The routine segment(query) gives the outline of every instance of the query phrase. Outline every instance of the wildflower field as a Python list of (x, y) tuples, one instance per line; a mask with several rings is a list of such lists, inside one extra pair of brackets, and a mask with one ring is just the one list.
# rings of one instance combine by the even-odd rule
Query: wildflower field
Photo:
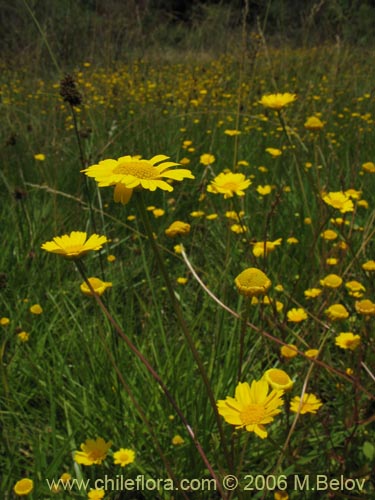
[(375, 215), (374, 68), (372, 52), (339, 44), (306, 49), (272, 48), (259, 35), (248, 49), (220, 56), (129, 59), (106, 67), (93, 60), (79, 62), (70, 72), (33, 77), (26, 70), (1, 68), (1, 205), (2, 239), (0, 287), (1, 403), (0, 498), (61, 499), (87, 498), (94, 499), (366, 499), (375, 498), (375, 349), (374, 338), (375, 304)]

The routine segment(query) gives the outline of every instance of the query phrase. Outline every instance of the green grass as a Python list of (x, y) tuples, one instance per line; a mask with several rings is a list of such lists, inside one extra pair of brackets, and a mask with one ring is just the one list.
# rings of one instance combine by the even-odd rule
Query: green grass
[[(59, 96), (59, 77), (34, 80), (24, 72), (2, 72), (1, 183), (3, 195), (1, 207), (2, 232), (0, 317), (10, 317), (9, 325), (1, 327), (1, 491), (6, 499), (14, 498), (13, 485), (24, 476), (35, 480), (30, 499), (87, 498), (87, 492), (77, 488), (56, 494), (49, 491), (46, 480), (58, 479), (64, 471), (83, 479), (123, 476), (153, 478), (199, 479), (211, 477), (185, 427), (149, 372), (124, 343), (92, 298), (83, 296), (78, 287), (82, 280), (73, 263), (39, 249), (43, 242), (74, 230), (103, 233), (112, 241), (100, 252), (89, 253), (84, 260), (86, 273), (114, 283), (102, 299), (125, 334), (154, 367), (197, 436), (218, 479), (232, 473), (240, 477), (242, 487), (226, 498), (250, 499), (246, 474), (287, 475), (289, 499), (331, 498), (329, 492), (295, 491), (293, 474), (338, 477), (365, 479), (364, 492), (355, 491), (355, 498), (374, 497), (374, 345), (372, 337), (374, 318), (358, 314), (344, 284), (338, 289), (325, 289), (320, 297), (308, 301), (303, 293), (331, 272), (362, 283), (366, 290), (363, 298), (374, 300), (373, 275), (360, 267), (373, 257), (374, 177), (360, 166), (375, 159), (373, 69), (369, 55), (352, 47), (329, 47), (302, 51), (285, 48), (266, 52), (264, 45), (247, 57), (172, 61), (139, 60), (112, 68), (81, 64), (74, 73), (84, 102), (75, 112), (85, 165), (128, 154), (149, 157), (165, 153), (175, 162), (187, 157), (195, 179), (175, 183), (173, 193), (144, 191), (145, 204), (166, 210), (161, 218), (148, 215), (180, 309), (216, 401), (234, 395), (239, 368), (240, 336), (245, 335), (241, 381), (259, 380), (269, 367), (283, 368), (295, 382), (286, 402), (304, 389), (320, 398), (324, 404), (315, 415), (300, 415), (296, 424), (288, 406), (267, 427), (269, 438), (263, 440), (220, 419), (229, 452), (221, 444), (218, 424), (199, 370), (166, 286), (139, 212), (136, 195), (126, 207), (113, 202), (113, 188), (97, 189), (95, 182), (84, 177), (71, 111)], [(247, 318), (255, 330), (217, 304), (201, 287), (172, 246), (183, 242), (188, 259), (209, 290), (238, 315), (244, 316), (246, 299), (238, 295), (233, 279), (246, 267), (260, 267), (273, 280), (269, 296), (285, 306), (278, 314), (270, 306), (252, 305)], [(228, 168), (243, 173), (253, 181), (244, 197), (224, 198), (206, 191), (213, 177)], [(350, 224), (335, 227), (330, 220), (343, 215), (322, 201), (321, 192), (358, 189), (369, 208), (358, 206), (344, 218)], [(100, 437), (114, 444), (102, 465), (77, 466), (72, 455), (86, 439)], [(298, 100), (283, 110), (289, 142), (274, 111), (266, 111), (258, 102), (263, 94), (276, 91), (298, 93)], [(300, 355), (288, 362), (279, 354), (282, 343), (294, 343), (302, 353), (308, 348), (320, 349), (319, 365)], [(138, 492), (139, 496), (107, 490), (106, 498), (185, 498), (162, 489)], [(192, 231), (180, 241), (167, 238), (164, 231), (174, 219), (190, 222)], [(282, 244), (265, 258), (253, 256), (251, 242), (282, 238)], [(334, 345), (339, 331), (361, 334), (361, 346), (352, 352)], [(136, 462), (123, 468), (113, 464), (112, 453), (122, 447), (136, 450)], [(330, 322), (324, 311), (336, 301), (345, 304), (351, 316), (343, 322)], [(245, 235), (232, 232), (225, 212), (244, 210)], [(303, 128), (306, 117), (319, 113), (326, 126), (315, 134)], [(287, 321), (286, 312), (294, 307), (305, 307), (309, 320), (294, 324)], [(208, 169), (199, 163), (200, 154), (212, 152), (217, 159)], [(320, 235), (327, 227), (338, 231), (338, 240), (325, 242)], [(187, 498), (217, 498), (211, 491), (187, 492)], [(258, 196), (257, 185), (273, 185), (270, 196)], [(44, 309), (40, 316), (31, 315), (28, 308), (38, 302)], [(284, 150), (275, 160), (265, 150), (268, 146)], [(251, 498), (273, 498), (273, 492), (251, 492)], [(29, 342), (22, 343), (16, 335), (20, 330), (30, 333)], [(231, 137), (223, 131), (238, 128), (242, 135)], [(183, 445), (172, 445), (173, 436), (182, 435)], [(188, 277), (187, 285), (175, 284), (179, 276)], [(339, 259), (334, 267), (326, 263), (328, 256)], [(36, 153), (46, 154), (45, 162), (33, 159)], [(353, 498), (341, 490), (333, 498)], [(346, 251), (335, 246), (339, 240), (347, 244)], [(285, 241), (292, 236), (299, 240), (294, 246)], [(199, 219), (190, 214), (197, 210), (205, 212)], [(105, 258), (111, 253), (117, 257), (111, 264)], [(346, 368), (354, 370), (351, 377), (345, 376)], [(191, 151), (183, 145), (192, 140)], [(285, 291), (274, 290), (279, 283)]]

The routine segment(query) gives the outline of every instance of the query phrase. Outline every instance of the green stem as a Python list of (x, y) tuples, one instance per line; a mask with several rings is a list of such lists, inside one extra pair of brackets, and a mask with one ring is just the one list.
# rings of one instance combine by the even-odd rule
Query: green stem
[(239, 345), (239, 357), (238, 370), (237, 379), (239, 383), (241, 381), (242, 373), (242, 369), (244, 353), (244, 345), (245, 335), (247, 328), (247, 324), (250, 312), (251, 306), (251, 300), (248, 298), (246, 298), (245, 310), (242, 317), (240, 334)]
[(155, 240), (141, 191), (137, 197), (139, 210), (145, 229), (146, 233), (151, 245), (160, 271), (162, 275), (179, 324), (180, 324), (184, 336), (193, 356), (206, 389), (208, 397), (214, 413), (220, 437), (221, 443), (225, 457), (229, 458), (229, 455), (226, 443), (226, 439), (224, 434), (221, 420), (217, 409), (216, 402), (207, 374), (193, 339), (186, 324), (179, 302), (178, 302), (170, 279), (158, 246)]
[(92, 294), (98, 305), (117, 333), (145, 367), (154, 379), (159, 385), (164, 394), (178, 415), (201, 457), (211, 476), (215, 481), (217, 488), (224, 500), (226, 495), (216, 474), (192, 428), (167, 387), (159, 375), (144, 356), (132, 342), (112, 316), (97, 293), (94, 290), (87, 278), (81, 261), (75, 261), (77, 268)]

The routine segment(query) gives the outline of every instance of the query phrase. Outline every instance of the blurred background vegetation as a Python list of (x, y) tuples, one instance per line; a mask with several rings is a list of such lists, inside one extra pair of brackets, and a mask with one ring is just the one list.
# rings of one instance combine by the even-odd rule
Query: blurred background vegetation
[[(338, 41), (367, 47), (375, 42), (375, 6), (372, 0), (250, 0), (246, 4), (244, 0), (19, 0), (14, 1), (0, 0), (0, 27), (2, 35), (0, 40), (1, 60), (11, 67), (21, 65), (37, 69), (48, 69), (51, 65), (51, 59), (45, 39), (58, 62), (65, 70), (79, 62), (87, 60), (110, 64), (126, 60), (131, 57), (144, 57), (151, 54), (161, 57), (172, 56), (182, 52), (217, 54), (235, 50), (236, 46), (240, 47), (243, 22), (245, 15), (247, 35), (251, 43), (251, 33), (263, 32), (268, 42), (275, 46), (287, 43), (292, 46), (305, 47), (315, 46)], [(45, 40), (39, 34), (44, 33)]]

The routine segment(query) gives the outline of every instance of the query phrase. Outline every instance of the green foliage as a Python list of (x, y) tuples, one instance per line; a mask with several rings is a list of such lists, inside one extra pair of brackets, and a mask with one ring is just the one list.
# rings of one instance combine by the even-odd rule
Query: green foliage
[[(191, 31), (180, 58), (128, 60), (108, 67), (99, 62), (115, 59), (113, 46), (127, 47), (108, 36), (113, 24), (101, 27), (103, 37), (89, 38), (93, 16), (104, 16), (117, 2), (100, 5), (89, 2), (57, 2), (56, 12), (38, 1), (29, 4), (47, 37), (44, 42), (36, 36), (26, 55), (45, 50), (47, 40), (58, 64), (65, 65), (63, 38), (74, 28), (63, 23), (64, 13), (74, 14), (75, 27), (91, 40), (91, 65), (76, 37), (71, 43), (74, 77), (83, 98), (82, 106), (72, 108), (61, 100), (58, 75), (41, 65), (36, 77), (24, 67), (1, 72), (3, 120), (0, 127), (3, 249), (0, 255), (0, 316), (11, 320), (1, 327), (1, 414), (0, 491), (6, 499), (14, 498), (13, 485), (22, 477), (34, 478), (33, 498), (88, 498), (84, 488), (52, 494), (45, 480), (58, 479), (64, 471), (79, 479), (127, 477), (207, 479), (211, 476), (188, 431), (162, 387), (117, 333), (112, 318), (157, 372), (199, 440), (210, 464), (219, 478), (232, 473), (241, 478), (241, 487), (229, 498), (248, 499), (249, 474), (286, 476), (289, 498), (315, 498), (315, 492), (295, 490), (295, 476), (323, 474), (366, 480), (361, 498), (372, 498), (375, 490), (370, 478), (374, 458), (373, 317), (360, 315), (345, 283), (357, 280), (366, 288), (364, 297), (375, 301), (372, 274), (361, 266), (374, 258), (374, 175), (362, 166), (374, 160), (374, 102), (372, 92), (374, 72), (369, 52), (343, 44), (308, 49), (270, 48), (261, 36), (249, 37), (249, 44), (221, 40), (221, 46), (241, 47), (240, 54), (209, 57), (207, 51), (221, 12), (226, 13), (219, 36), (238, 18), (228, 5), (204, 5), (192, 11), (195, 40)], [(196, 178), (173, 183), (174, 192), (142, 192), (151, 226), (149, 232), (135, 192), (128, 206), (113, 203), (113, 187), (100, 188), (80, 172), (84, 166), (129, 154), (150, 158), (156, 154), (167, 154), (173, 161), (186, 162)], [(270, 437), (263, 440), (216, 417), (202, 373), (206, 373), (215, 402), (233, 396), (238, 381), (259, 380), (270, 367), (283, 368), (295, 382), (291, 393), (285, 395), (285, 409), (266, 427)], [(84, 257), (84, 273), (114, 283), (102, 298), (112, 317), (106, 317), (94, 299), (80, 293), (82, 278), (72, 262), (40, 250), (41, 243), (74, 230), (103, 233), (111, 240), (102, 251)], [(271, 278), (270, 303), (249, 303), (234, 287), (234, 278), (246, 267), (259, 267)], [(206, 188), (225, 168), (243, 174), (252, 181), (244, 197), (224, 198)], [(86, 439), (99, 437), (114, 443), (103, 464), (79, 466), (72, 457)], [(360, 190), (353, 213), (342, 214), (322, 201), (322, 192)], [(304, 390), (317, 396), (323, 404), (316, 414), (301, 414), (296, 421), (288, 403)], [(277, 113), (258, 104), (262, 95), (276, 91), (297, 93), (298, 99)], [(332, 271), (343, 277), (344, 283), (339, 289), (325, 288), (317, 299), (307, 299), (304, 293)], [(334, 340), (340, 331), (360, 334), (362, 345), (353, 351), (339, 348)], [(174, 219), (191, 223), (188, 235), (171, 241), (164, 232)], [(345, 322), (330, 322), (324, 311), (335, 302), (343, 303), (351, 315)], [(113, 452), (122, 447), (136, 450), (136, 461), (124, 468), (113, 464)], [(283, 239), (267, 257), (253, 255), (253, 243)], [(288, 310), (301, 307), (308, 311), (308, 319), (299, 323), (288, 322)], [(203, 289), (181, 255), (174, 250), (175, 243), (183, 243), (194, 271), (207, 288)], [(185, 498), (160, 490), (138, 492), (138, 498)], [(308, 131), (303, 125), (311, 115), (320, 117), (325, 127), (319, 131)], [(280, 346), (295, 343), (301, 354), (289, 360), (281, 355)], [(15, 9), (19, 38), (28, 20), (26, 11)], [(234, 233), (227, 211), (235, 212), (246, 232)], [(184, 497), (214, 500), (216, 494), (196, 490)], [(199, 159), (204, 152), (214, 154), (215, 162), (205, 167)], [(317, 363), (302, 355), (308, 348), (320, 350)], [(119, 500), (131, 494), (108, 489), (106, 497)], [(170, 34), (155, 22), (155, 42)], [(322, 232), (329, 228), (339, 235), (333, 242), (322, 238)], [(270, 147), (281, 149), (282, 155), (273, 159), (265, 150)], [(92, 56), (102, 40), (109, 41), (97, 59)], [(28, 308), (39, 302), (44, 312), (34, 316)], [(146, 31), (143, 17), (138, 32), (127, 30), (127, 38)], [(272, 187), (270, 194), (261, 196), (256, 189), (267, 184)], [(162, 265), (151, 244), (150, 231), (154, 234)], [(260, 491), (253, 498), (273, 498), (271, 491)], [(27, 343), (18, 338), (21, 330), (30, 334)], [(171, 443), (176, 434), (184, 438), (181, 445)], [(179, 276), (189, 278), (185, 285), (176, 283)], [(51, 29), (56, 18), (62, 23), (58, 30)], [(270, 24), (278, 10), (269, 10)], [(155, 206), (166, 211), (163, 215), (153, 212)], [(229, 135), (227, 131), (239, 130), (241, 135)], [(124, 19), (117, 15), (118, 29)], [(164, 265), (169, 279), (160, 272)]]

